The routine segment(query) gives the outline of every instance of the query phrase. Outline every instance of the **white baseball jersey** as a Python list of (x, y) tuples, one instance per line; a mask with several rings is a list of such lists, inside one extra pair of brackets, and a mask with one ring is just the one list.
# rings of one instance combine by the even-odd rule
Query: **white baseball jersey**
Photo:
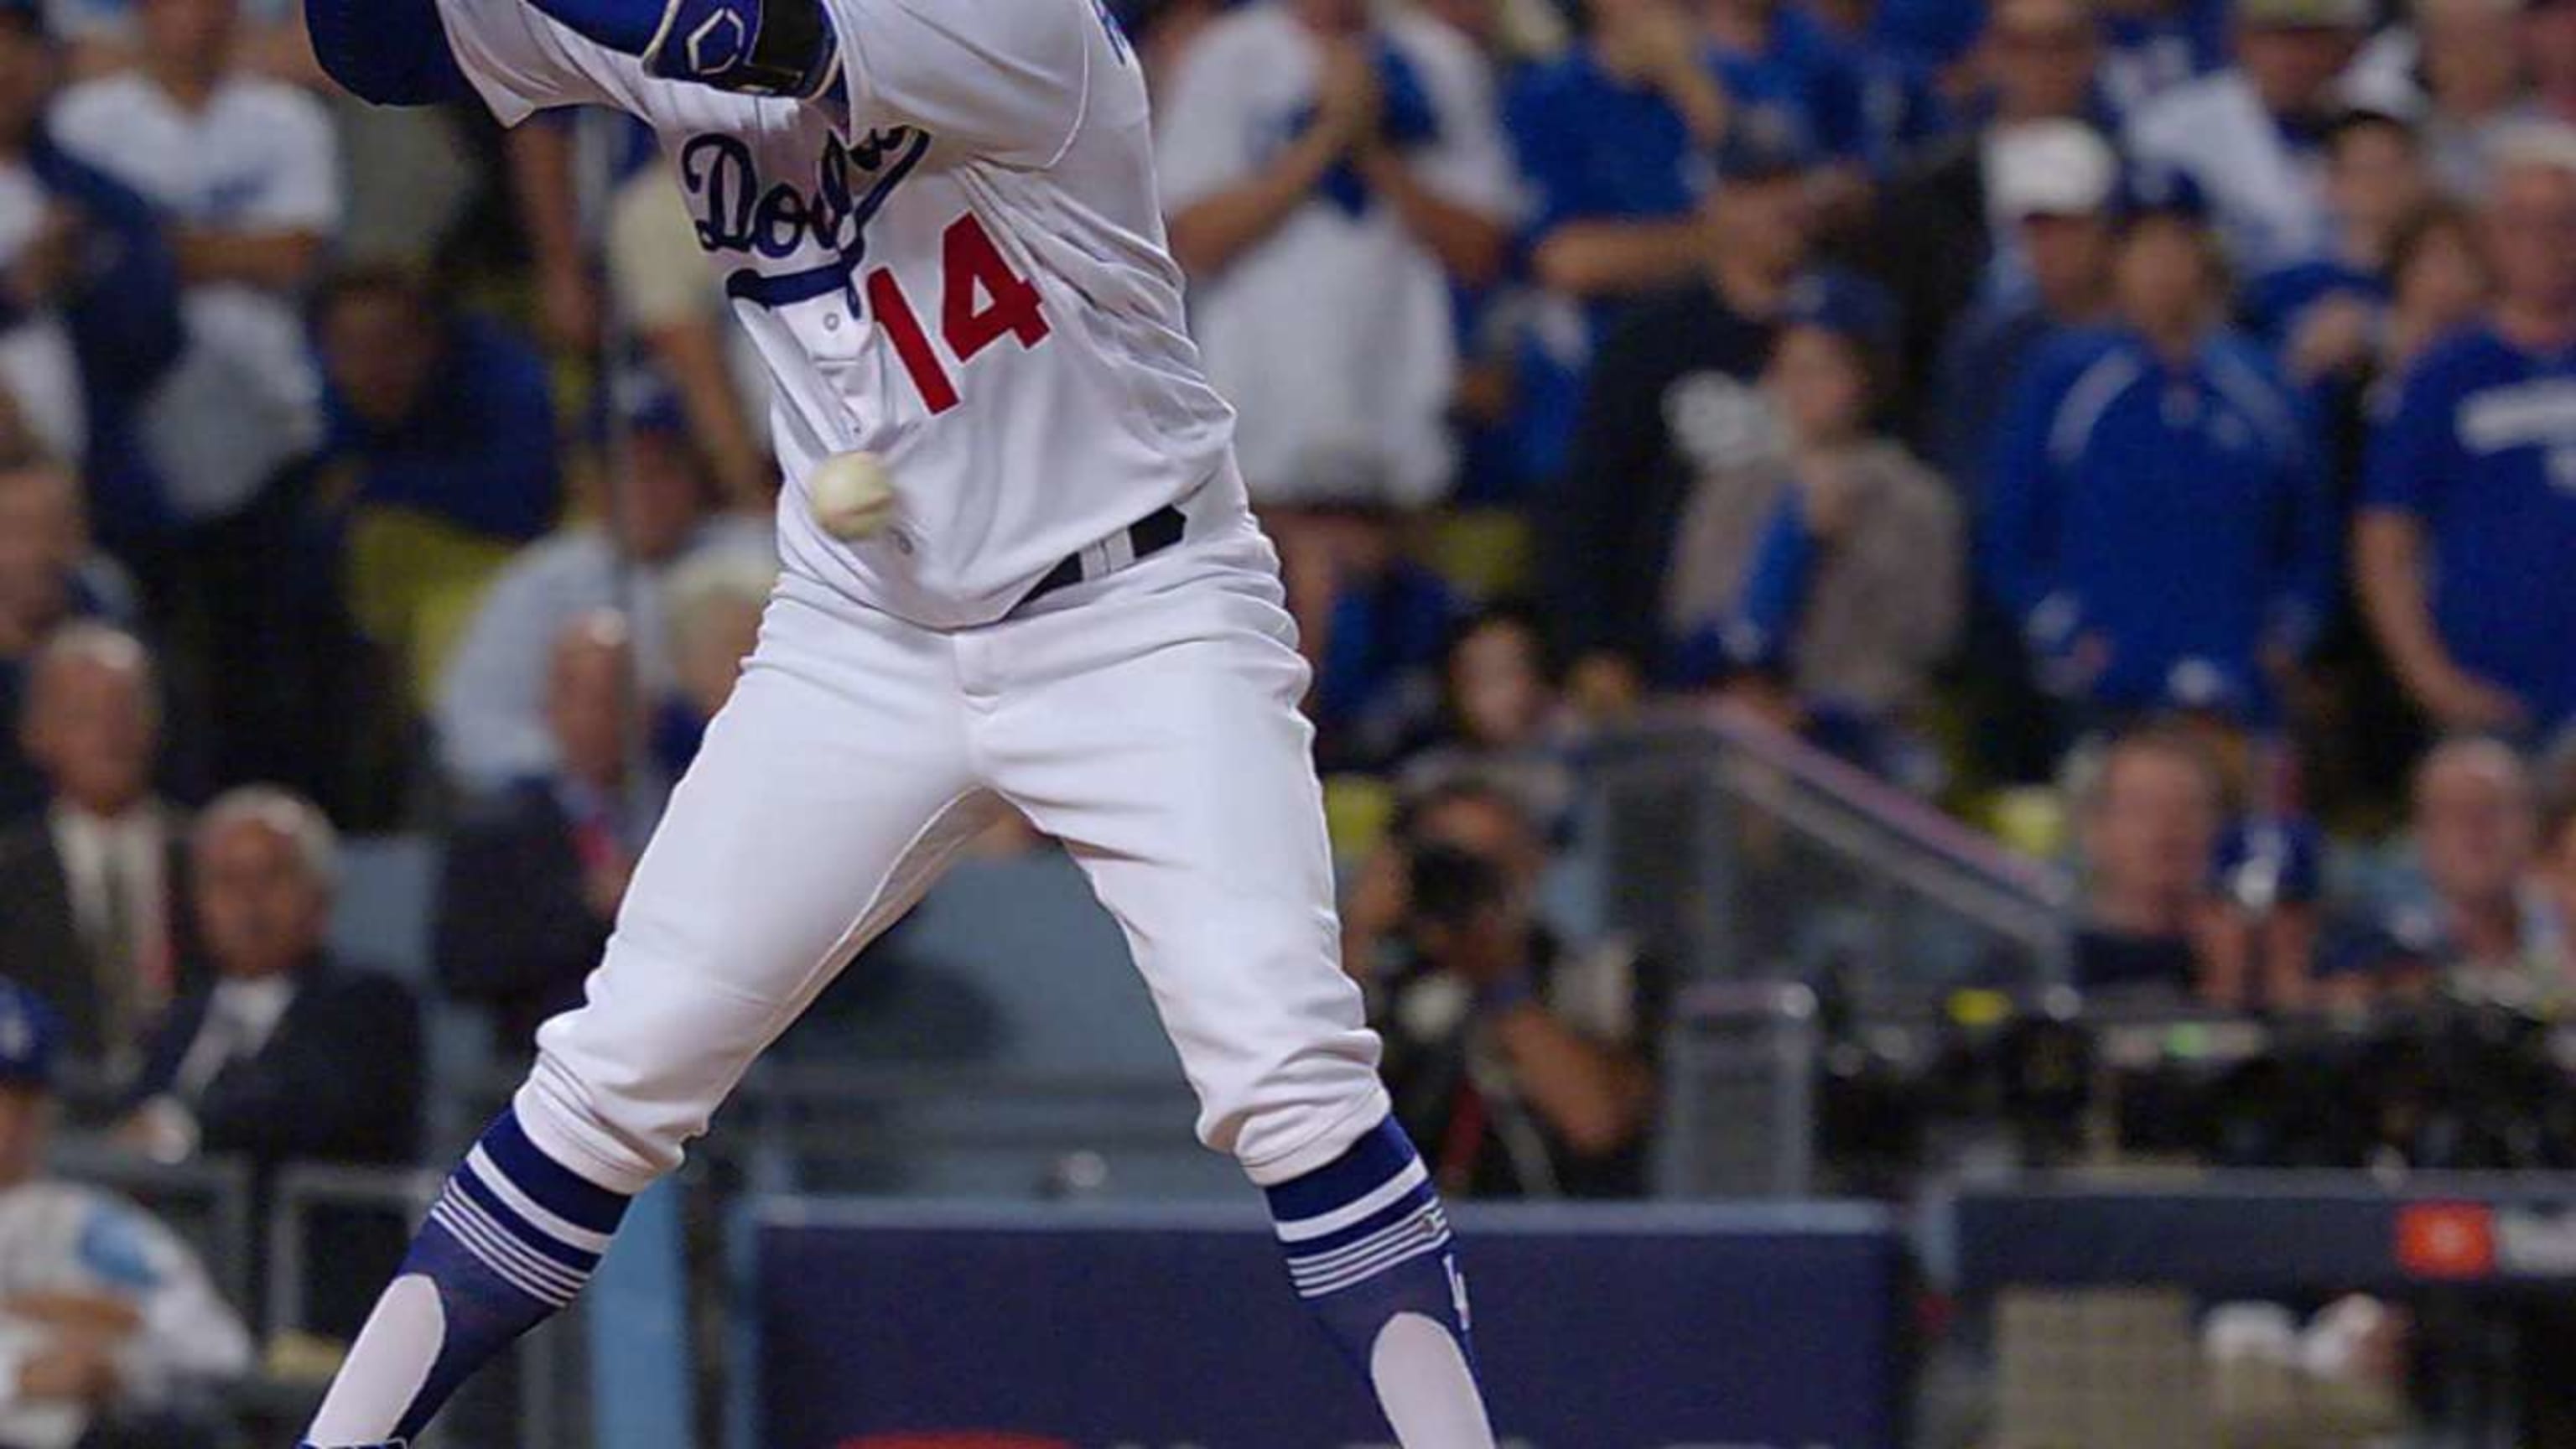
[[(772, 425), (789, 486), (779, 514), (785, 565), (919, 624), (948, 629), (1005, 615), (1055, 564), (1225, 476), (1233, 415), (1206, 382), (1184, 328), (1182, 276), (1165, 251), (1142, 78), (1131, 52), (1092, 0), (825, 0), (841, 40), (848, 106), (747, 97), (646, 77), (638, 61), (587, 41), (516, 0), (440, 0), (451, 43), (463, 68), (505, 124), (546, 106), (595, 102), (626, 109), (657, 129), (730, 295), (776, 383)], [(877, 452), (895, 479), (896, 521), (884, 535), (852, 548), (823, 535), (804, 506), (804, 478), (831, 453)]]
[[(781, 578), (750, 661), (641, 859), (583, 1006), (544, 1025), (517, 1116), (538, 1147), (602, 1185), (627, 1193), (671, 1169), (755, 1056), (1007, 806), (1068, 847), (1122, 927), (1201, 1105), (1199, 1135), (1269, 1185), (1329, 1163), (1389, 1111), (1357, 987), (1339, 967), (1330, 855), (1301, 700), (1310, 686), (1270, 547), (1251, 518), (1230, 446), (1233, 424), (1183, 330), (1182, 279), (1164, 250), (1144, 91), (1128, 48), (1089, 0), (827, 0), (842, 42), (848, 110), (663, 83), (513, 0), (440, 0), (453, 50), (505, 122), (553, 102), (614, 102), (658, 127), (708, 248), (775, 381), (774, 429), (792, 487), (781, 503)], [(801, 482), (829, 454), (858, 448), (887, 458), (898, 495), (895, 531), (853, 549), (813, 525)], [(1128, 527), (1171, 505), (1190, 515), (1185, 538), (1138, 561), (1114, 546)], [(1035, 583), (1075, 553), (1100, 560), (1082, 582), (1029, 602)]]

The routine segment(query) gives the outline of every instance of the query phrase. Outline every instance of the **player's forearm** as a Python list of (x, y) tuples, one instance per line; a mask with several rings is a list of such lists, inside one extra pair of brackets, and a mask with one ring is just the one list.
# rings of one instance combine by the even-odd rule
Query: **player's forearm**
[(1580, 1154), (1599, 1157), (1632, 1143), (1646, 1123), (1651, 1096), (1650, 1074), (1634, 1057), (1610, 1050), (1569, 1029), (1536, 1003), (1524, 1003), (1503, 1013), (1494, 1023), (1495, 1034), (1514, 1070), (1515, 1081), (1532, 1107)]
[(2356, 586), (2365, 615), (2400, 681), (2418, 696), (2428, 692), (2429, 682), (2456, 673), (2457, 668), (2433, 621), (2423, 575), (2423, 541), (2420, 526), (2407, 517), (2382, 511), (2363, 513), (2356, 528)]
[(306, 231), (260, 232), (230, 232), (190, 228), (177, 234), (175, 250), (182, 282), (191, 285), (234, 283), (276, 292), (300, 290), (311, 278), (323, 253), (323, 238)]
[(1400, 156), (1385, 148), (1376, 148), (1361, 158), (1361, 173), (1372, 189), (1394, 206), (1406, 230), (1433, 252), (1447, 272), (1462, 286), (1479, 289), (1501, 279), (1508, 258), (1509, 238), (1503, 225), (1476, 211), (1451, 203), (1423, 184)]
[(1264, 173), (1248, 182), (1187, 207), (1170, 220), (1170, 242), (1174, 256), (1192, 277), (1212, 277), (1270, 236), (1298, 210), (1339, 160), (1340, 150), (1329, 137), (1311, 129), (1288, 148)]
[(1554, 230), (1539, 245), (1533, 255), (1533, 270), (1543, 286), (1579, 297), (1623, 295), (1677, 283), (1700, 265), (1705, 253), (1698, 225), (1686, 220), (1654, 222), (1574, 222)]

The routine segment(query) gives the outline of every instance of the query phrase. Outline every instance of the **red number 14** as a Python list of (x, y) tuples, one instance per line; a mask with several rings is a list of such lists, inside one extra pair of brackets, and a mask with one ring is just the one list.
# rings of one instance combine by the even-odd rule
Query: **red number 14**
[[(1015, 338), (1023, 349), (1034, 347), (1051, 333), (1035, 286), (1012, 270), (981, 221), (972, 214), (959, 218), (944, 234), (942, 246), (943, 292), (940, 333), (960, 367), (1005, 336)], [(878, 268), (866, 278), (866, 296), (871, 315), (884, 330), (933, 416), (960, 405), (957, 385), (889, 268)]]

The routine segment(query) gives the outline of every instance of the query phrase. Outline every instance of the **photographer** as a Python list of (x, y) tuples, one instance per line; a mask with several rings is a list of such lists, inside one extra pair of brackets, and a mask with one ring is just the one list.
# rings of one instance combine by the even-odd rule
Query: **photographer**
[(1371, 995), (1372, 1023), (1386, 1040), (1385, 1075), (1398, 1111), (1447, 1193), (1485, 1197), (1610, 1197), (1642, 1192), (1645, 1138), (1655, 1095), (1650, 1052), (1658, 1018), (1657, 973), (1621, 942), (1569, 943), (1537, 921), (1532, 902), (1545, 853), (1516, 798), (1499, 786), (1464, 778), (1438, 788), (1410, 805), (1388, 846), (1366, 867), (1346, 913), (1345, 962)]

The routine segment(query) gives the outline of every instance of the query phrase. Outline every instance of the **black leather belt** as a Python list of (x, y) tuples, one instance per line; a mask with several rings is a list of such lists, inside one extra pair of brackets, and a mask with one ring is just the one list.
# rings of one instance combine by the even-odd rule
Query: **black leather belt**
[(1124, 530), (1123, 538), (1129, 555), (1122, 561), (1107, 546), (1094, 546), (1065, 557), (1031, 589), (1021, 602), (1021, 608), (1062, 589), (1105, 575), (1178, 544), (1185, 534), (1187, 518), (1178, 508), (1166, 505)]

